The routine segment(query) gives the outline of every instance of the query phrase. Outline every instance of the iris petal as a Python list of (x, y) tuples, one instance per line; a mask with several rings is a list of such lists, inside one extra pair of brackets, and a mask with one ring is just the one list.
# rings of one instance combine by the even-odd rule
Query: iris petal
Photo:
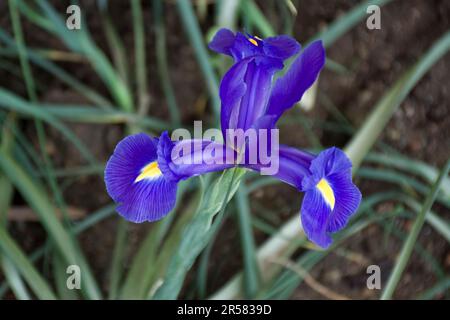
[(175, 205), (176, 200), (177, 186), (175, 182), (168, 181), (163, 177), (153, 180), (144, 180), (137, 183), (131, 188), (125, 198), (120, 203), (116, 210), (126, 219), (136, 223), (140, 223), (146, 221), (155, 221), (160, 219), (167, 215), (172, 210)]
[(246, 130), (252, 126), (258, 118), (264, 115), (266, 107), (270, 94), (272, 80), (274, 72), (271, 64), (268, 65), (264, 63), (266, 62), (254, 60), (249, 62), (244, 79), (246, 86), (246, 90), (240, 105), (232, 111), (237, 114), (236, 116), (238, 119), (237, 127)]
[(272, 114), (277, 116), (277, 120), (281, 116), (283, 112), (292, 107), (296, 102), (300, 101), (304, 93), (316, 80), (325, 62), (325, 53), (321, 40), (312, 43), (298, 56), (284, 76), (281, 77), (276, 81), (272, 91), (267, 110), (267, 114)]
[(228, 29), (222, 28), (217, 32), (212, 40), (209, 44), (208, 47), (215, 52), (227, 55), (231, 55), (230, 51), (234, 44), (235, 38), (235, 36), (233, 32)]
[(331, 212), (331, 208), (325, 201), (321, 193), (318, 189), (314, 188), (306, 192), (303, 199), (301, 210), (301, 220), (304, 231), (309, 240), (310, 240), (323, 248), (327, 248), (331, 244), (332, 240), (327, 230), (328, 219)]
[(329, 234), (340, 230), (345, 227), (350, 217), (356, 212), (361, 200), (361, 194), (357, 187), (353, 184), (351, 169), (352, 165), (345, 153), (337, 148), (333, 147), (323, 151), (314, 159), (312, 160), (309, 168), (310, 174), (305, 176), (303, 180), (301, 189), (305, 192), (301, 213), (302, 220), (305, 231), (309, 239), (322, 247), (327, 247), (331, 241)]
[[(287, 146), (283, 145), (280, 145), (278, 150), (278, 159), (279, 163), (278, 172), (272, 176), (298, 189), (301, 189), (302, 182), (305, 176), (310, 174), (309, 169), (312, 160), (315, 156), (311, 153)], [(267, 167), (267, 165), (263, 165), (259, 163), (255, 164), (246, 163), (242, 166), (256, 171), (261, 172), (262, 168)]]
[(297, 54), (300, 50), (301, 46), (295, 39), (289, 36), (283, 35), (278, 36), (266, 38), (264, 41), (263, 46), (265, 54), (283, 60), (287, 59), (292, 56)]
[(177, 184), (168, 180), (154, 168), (152, 167), (152, 175), (142, 176), (143, 170), (153, 163), (157, 160), (157, 148), (158, 140), (150, 138), (148, 135), (141, 133), (139, 134), (131, 135), (120, 141), (108, 162), (105, 169), (105, 180), (107, 191), (113, 200), (119, 204), (117, 211), (126, 219), (133, 222), (154, 221), (162, 218), (172, 209), (175, 204)]
[(188, 139), (176, 142), (172, 142), (168, 136), (167, 131), (161, 135), (158, 150), (158, 159), (161, 169), (165, 176), (170, 177), (170, 180), (176, 182), (206, 173), (225, 170), (234, 166), (235, 151), (222, 144), (208, 140)]
[[(247, 89), (247, 84), (243, 81), (249, 64), (254, 58), (248, 58), (237, 63), (225, 74), (221, 82), (220, 87), (221, 109), (221, 128), (225, 136), (226, 129), (232, 128), (236, 128), (238, 120), (237, 116), (237, 112), (232, 112), (239, 107), (242, 99)], [(232, 119), (232, 114), (235, 117)]]
[(356, 212), (362, 197), (358, 188), (352, 183), (351, 176), (351, 170), (345, 170), (345, 171), (328, 176), (327, 178), (336, 198), (336, 203), (333, 210), (330, 215), (327, 227), (327, 232), (336, 232), (344, 228), (352, 214)]
[(300, 44), (292, 37), (284, 35), (263, 39), (249, 34), (245, 35), (239, 32), (235, 34), (230, 30), (222, 28), (216, 34), (209, 44), (209, 48), (215, 52), (231, 56), (237, 62), (249, 57), (256, 56), (263, 56), (276, 59), (278, 63), (282, 63), (286, 59), (298, 53), (300, 49)]

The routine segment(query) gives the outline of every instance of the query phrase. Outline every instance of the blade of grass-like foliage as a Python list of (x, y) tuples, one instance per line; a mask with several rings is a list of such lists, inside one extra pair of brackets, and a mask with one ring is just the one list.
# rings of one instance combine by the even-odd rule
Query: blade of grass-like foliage
[(216, 5), (216, 25), (220, 27), (226, 28), (233, 29), (236, 23), (236, 13), (239, 6), (240, 0), (221, 0)]
[[(437, 178), (439, 174), (437, 169), (421, 161), (411, 159), (407, 157), (398, 155), (375, 153), (369, 153), (365, 160), (367, 162), (371, 162), (385, 165), (389, 166), (406, 171), (418, 175), (430, 183), (434, 182)], [(441, 191), (443, 192), (445, 196), (450, 198), (450, 178), (446, 177), (442, 183)]]
[(245, 0), (240, 2), (240, 8), (241, 10), (249, 20), (249, 22), (256, 26), (256, 27), (261, 33), (262, 37), (270, 37), (275, 35), (276, 33), (269, 22), (256, 4), (253, 0)]
[(55, 284), (58, 294), (58, 298), (64, 300), (74, 300), (78, 299), (77, 291), (68, 289), (67, 284), (67, 275), (66, 271), (67, 266), (65, 264), (62, 258), (57, 252), (53, 252), (52, 259), (53, 263), (52, 266), (53, 276), (55, 280)]
[[(19, 13), (17, 8), (18, 4), (17, 0), (9, 0), (10, 15), (11, 17), (15, 39), (19, 54), (19, 58), (26, 86), (28, 97), (33, 104), (37, 104), (38, 100), (35, 85), (35, 83), (28, 60), (26, 56), (25, 45)], [(54, 195), (54, 197), (60, 209), (63, 214), (65, 223), (68, 225), (70, 224), (66, 209), (66, 206), (61, 192), (53, 174), (53, 167), (50, 159), (47, 154), (45, 133), (43, 125), (39, 119), (35, 119), (34, 121), (43, 160), (47, 181)]]
[(200, 255), (198, 265), (196, 278), (196, 283), (197, 299), (205, 299), (207, 295), (208, 269), (209, 265), (209, 261), (213, 247), (215, 243), (218, 233), (214, 233), (211, 238), (206, 247)]
[(171, 124), (159, 119), (151, 117), (136, 115), (138, 114), (112, 110), (101, 110), (92, 106), (59, 104), (50, 104), (45, 103), (40, 104), (40, 108), (44, 111), (54, 116), (62, 119), (66, 121), (76, 122), (91, 123), (98, 124), (96, 123), (114, 124), (123, 123), (131, 126), (135, 125), (146, 128), (158, 131), (167, 130), (174, 128), (176, 128)]
[(168, 105), (172, 124), (175, 126), (179, 126), (181, 122), (180, 114), (172, 84), (170, 80), (170, 75), (167, 61), (166, 40), (164, 23), (163, 19), (164, 15), (162, 0), (153, 0), (154, 22), (156, 37), (155, 52), (156, 50), (156, 62), (158, 70), (158, 75), (160, 79), (162, 88)]
[(47, 19), (38, 13), (35, 9), (30, 6), (29, 5), (30, 1), (24, 0), (17, 0), (18, 4), (19, 4), (18, 7), (21, 13), (22, 14), (29, 20), (33, 23), (47, 31), (55, 32), (54, 27), (54, 25)]
[(201, 68), (207, 86), (211, 101), (213, 112), (216, 118), (219, 119), (220, 113), (220, 105), (221, 105), (218, 93), (218, 81), (211, 64), (210, 63), (210, 59), (205, 47), (201, 31), (197, 21), (191, 4), (189, 0), (177, 0), (177, 6), (182, 23), (189, 37), (196, 55), (197, 60)]
[(326, 59), (325, 68), (337, 74), (342, 75), (346, 75), (350, 73), (349, 69), (345, 66), (329, 58)]
[[(197, 257), (207, 244), (215, 228), (212, 228), (212, 221), (215, 215), (220, 211), (219, 216), (223, 215), (226, 204), (230, 201), (236, 191), (246, 170), (235, 168), (226, 171), (220, 176), (206, 193), (198, 210), (191, 221), (186, 226), (183, 231), (180, 244), (170, 261), (162, 285), (156, 292), (154, 298), (157, 299), (176, 299), (183, 283), (185, 276)], [(223, 190), (227, 190), (226, 194)]]
[(133, 101), (130, 92), (122, 79), (118, 75), (102, 51), (96, 45), (93, 41), (87, 29), (87, 23), (83, 20), (83, 27), (75, 33), (67, 28), (62, 18), (48, 1), (35, 1), (41, 9), (45, 17), (52, 22), (53, 26), (52, 30), (65, 44), (69, 48), (73, 51), (83, 54), (90, 62), (92, 66), (108, 88), (118, 105), (125, 111), (133, 111)]
[(67, 263), (79, 265), (83, 271), (82, 284), (82, 289), (88, 297), (95, 299), (100, 298), (100, 292), (86, 262), (81, 254), (77, 254), (79, 250), (76, 245), (58, 220), (55, 211), (45, 193), (43, 192), (41, 187), (31, 180), (21, 167), (18, 166), (8, 153), (2, 150), (0, 153), (0, 167), (5, 174), (20, 192), (23, 197), (27, 202), (39, 216), (42, 223)]
[[(392, 0), (368, 0), (356, 6), (351, 10), (328, 26), (325, 30), (312, 37), (305, 45), (315, 40), (321, 39), (325, 48), (329, 47), (338, 39), (354, 26), (361, 20), (367, 17), (367, 7), (370, 5), (376, 5), (381, 6), (391, 1)], [(318, 81), (316, 82), (311, 89), (307, 90), (302, 100), (296, 104), (302, 107), (306, 107), (307, 110), (311, 109), (315, 104)], [(337, 72), (344, 72), (346, 69), (327, 57), (326, 67)]]
[[(23, 282), (20, 274), (9, 258), (5, 255), (0, 256), (0, 260), (4, 273), (4, 275), (12, 290), (16, 298), (23, 300), (29, 300), (30, 296), (26, 287)], [(12, 185), (4, 175), (0, 173), (0, 228), (6, 228), (7, 216), (7, 212), (9, 209), (13, 193)], [(2, 139), (2, 149), (8, 144), (7, 139)]]
[(361, 20), (367, 17), (367, 7), (371, 5), (376, 5), (380, 7), (390, 2), (392, 0), (369, 0), (363, 2), (356, 6), (351, 10), (328, 26), (325, 30), (320, 32), (310, 40), (311, 42), (318, 39), (321, 39), (325, 48), (327, 48), (334, 43), (337, 39), (343, 35), (350, 29), (354, 26)]
[(96, 164), (97, 161), (86, 147), (66, 126), (53, 116), (47, 113), (41, 109), (36, 105), (28, 102), (17, 96), (5, 89), (0, 88), (0, 106), (6, 109), (18, 112), (19, 113), (24, 113), (49, 123), (61, 132), (80, 152), (91, 164)]
[(1, 262), (5, 278), (6, 278), (16, 298), (20, 300), (30, 300), (31, 297), (22, 279), (20, 274), (16, 268), (6, 255), (0, 258)]
[(386, 285), (381, 297), (384, 300), (391, 299), (394, 292), (399, 282), (408, 262), (424, 222), (427, 213), (431, 208), (437, 195), (439, 189), (444, 177), (447, 176), (450, 169), (450, 158), (443, 168), (433, 187), (424, 203), (421, 211), (418, 215), (406, 240), (392, 272)]
[[(23, 300), (29, 300), (30, 296), (19, 272), (11, 261), (7, 255), (2, 254), (0, 257), (0, 263), (3, 269), (5, 278), (9, 284), (16, 298)], [(9, 210), (13, 195), (13, 190), (12, 185), (8, 179), (0, 172), (0, 228), (4, 229), (7, 233), (8, 215), (8, 210)], [(13, 131), (16, 127), (16, 117), (15, 113), (10, 113), (5, 119), (2, 124), (1, 129), (2, 134), (0, 144), (1, 142), (0, 148), (6, 152), (11, 152), (11, 149), (15, 147), (15, 141)]]
[(8, 234), (5, 228), (0, 227), (0, 247), (3, 253), (6, 254), (13, 264), (19, 269), (21, 274), (27, 282), (30, 287), (33, 291), (36, 296), (41, 299), (57, 299), (54, 293), (48, 284), (37, 271), (24, 254), (12, 238)]
[(133, 23), (135, 62), (135, 72), (137, 88), (137, 94), (138, 108), (137, 113), (140, 115), (146, 114), (148, 110), (150, 102), (150, 98), (147, 92), (147, 76), (146, 59), (144, 30), (144, 26), (142, 8), (141, 0), (132, 0), (131, 4)]
[[(307, 270), (311, 269), (330, 253), (335, 251), (346, 239), (359, 232), (373, 223), (386, 223), (386, 219), (395, 217), (396, 212), (389, 213), (382, 216), (374, 215), (366, 219), (361, 219), (355, 222), (348, 228), (339, 233), (333, 246), (325, 251), (310, 251), (302, 255), (297, 261), (298, 265)], [(286, 271), (267, 288), (259, 297), (261, 299), (288, 299), (304, 279), (297, 274), (289, 271)], [(419, 245), (414, 248), (417, 253), (424, 262), (432, 264), (432, 268), (437, 268), (440, 270), (433, 270), (441, 275), (443, 271), (439, 264), (424, 248)], [(395, 236), (401, 239), (402, 238), (399, 234), (395, 234)], [(382, 197), (374, 200), (381, 200)], [(431, 263), (430, 258), (434, 260)]]
[[(435, 258), (434, 258), (432, 254), (418, 242), (417, 242), (414, 247), (415, 252), (417, 252), (422, 260), (424, 262), (428, 264), (430, 269), (438, 280), (442, 280), (445, 278), (446, 274), (443, 267), (441, 266), (439, 261)], [(398, 228), (392, 228), (391, 226), (392, 224), (387, 221), (382, 220), (376, 222), (383, 227), (386, 231), (390, 233), (395, 237), (404, 242), (407, 238), (408, 234), (408, 231), (404, 231)], [(396, 213), (394, 213), (394, 217), (397, 217), (399, 215)], [(376, 215), (380, 213), (374, 212), (373, 215)], [(412, 214), (410, 218), (415, 218)], [(393, 221), (396, 219), (390, 219)], [(404, 210), (403, 208), (399, 210)]]
[[(94, 225), (109, 217), (115, 213), (115, 204), (109, 204), (90, 214), (86, 218), (80, 222), (76, 223), (73, 228), (74, 234), (78, 234), (88, 229)], [(33, 252), (27, 259), (33, 263), (37, 261), (37, 260), (43, 257), (44, 253), (52, 244), (52, 242), (40, 247)], [(8, 283), (4, 283), (0, 287), (0, 298), (2, 297), (8, 288)]]
[(243, 279), (244, 281), (245, 297), (249, 299), (254, 298), (259, 289), (260, 283), (260, 272), (256, 257), (256, 252), (251, 221), (251, 214), (247, 196), (247, 191), (243, 183), (242, 183), (239, 188), (236, 195), (237, 213), (241, 242), (244, 265), (244, 275)]
[(164, 248), (160, 249), (160, 246), (164, 237), (170, 228), (175, 217), (176, 212), (183, 201), (183, 196), (187, 189), (189, 181), (182, 181), (178, 188), (176, 204), (174, 208), (165, 219), (155, 223), (142, 243), (134, 257), (120, 293), (120, 297), (124, 299), (146, 299), (152, 283), (154, 276), (165, 263), (165, 257), (170, 254), (170, 242), (178, 243), (179, 225), (184, 226), (186, 222), (190, 219), (196, 207), (199, 198), (203, 192), (203, 188), (199, 188), (195, 196), (191, 197), (191, 202), (186, 206), (182, 216), (177, 218), (174, 228), (170, 231), (172, 236), (164, 243)]
[[(398, 195), (398, 192), (380, 192), (365, 198), (364, 198), (358, 211), (348, 227), (336, 235), (335, 241), (329, 249), (324, 251), (309, 251), (300, 257), (297, 262), (301, 267), (307, 271), (313, 267), (331, 252), (334, 252), (334, 249), (339, 247), (346, 239), (359, 232), (373, 223), (382, 221), (388, 218), (392, 218), (393, 214), (388, 214), (381, 216), (377, 215), (373, 215), (368, 218), (363, 217), (364, 213), (371, 211), (374, 206), (385, 201), (391, 201), (396, 199)], [(259, 297), (261, 299), (287, 299), (303, 280), (304, 279), (297, 274), (289, 271), (286, 271), (273, 281), (269, 283), (267, 288), (263, 291)]]
[[(101, 176), (103, 173), (105, 168), (104, 164), (100, 164), (102, 165), (94, 166), (85, 166), (75, 167), (67, 169), (61, 169), (55, 168), (54, 173), (55, 177), (59, 178), (76, 177), (92, 175), (96, 175)], [(40, 171), (37, 175), (38, 177), (43, 175), (44, 174)], [(34, 170), (37, 171), (39, 170)]]
[(101, 13), (101, 20), (110, 51), (113, 59), (114, 64), (117, 69), (118, 73), (123, 80), (126, 86), (130, 89), (129, 68), (126, 56), (126, 51), (123, 42), (118, 34), (116, 29), (107, 10), (107, 5), (101, 5), (100, 2), (102, 1), (98, 1), (98, 5)]
[(415, 65), (406, 72), (378, 102), (362, 127), (352, 139), (347, 148), (347, 154), (353, 159), (353, 171), (357, 169), (371, 148), (391, 117), (393, 113), (396, 109), (422, 77), (450, 48), (450, 32), (446, 32)]
[[(398, 173), (397, 171), (386, 169), (378, 169), (363, 167), (358, 170), (359, 171), (355, 174), (360, 177), (372, 180), (378, 180), (397, 184), (405, 189), (414, 193), (417, 191), (418, 193), (426, 195), (430, 191), (428, 186), (405, 174)], [(437, 198), (439, 202), (445, 206), (450, 209), (450, 197), (447, 196), (439, 192)]]
[[(6, 225), (8, 212), (13, 194), (13, 188), (11, 183), (4, 174), (0, 170), (0, 227)], [(16, 115), (12, 113), (6, 117), (1, 127), (0, 136), (0, 150), (7, 152), (11, 152), (15, 144), (14, 136), (12, 132), (16, 125)]]
[(35, 87), (34, 79), (32, 75), (28, 60), (26, 56), (25, 48), (25, 44), (23, 38), (22, 28), (21, 26), (19, 14), (17, 8), (17, 0), (9, 0), (10, 15), (12, 23), (16, 45), (18, 49), (19, 57), (21, 68), (27, 91), (28, 97), (33, 103), (37, 103), (37, 97)]
[[(430, 210), (426, 216), (426, 219), (427, 223), (428, 223), (450, 243), (450, 223), (446, 220), (445, 220), (435, 213), (431, 211)], [(411, 202), (411, 206), (414, 206), (414, 210), (415, 208), (418, 212), (419, 205), (420, 206), (418, 202), (412, 201)]]
[[(374, 110), (358, 131), (355, 136), (345, 149), (345, 151), (353, 163), (355, 171), (371, 148), (396, 108), (404, 99), (421, 77), (433, 66), (435, 62), (447, 52), (450, 48), (450, 31), (439, 39), (415, 65), (407, 71), (385, 95), (381, 99), (377, 104)], [(290, 243), (286, 239), (294, 239), (302, 235), (302, 230), (299, 225), (299, 218), (296, 216), (283, 225), (279, 232), (264, 243), (258, 250), (257, 254), (258, 262), (263, 264), (265, 257), (275, 258), (284, 256), (289, 247)], [(230, 299), (239, 295), (241, 278), (236, 276), (223, 286), (213, 297), (219, 297), (222, 299)]]
[(448, 292), (448, 291), (450, 287), (450, 277), (448, 277), (443, 280), (437, 283), (436, 285), (422, 293), (417, 297), (417, 300), (427, 300), (432, 299), (437, 295), (441, 293)]
[[(309, 251), (299, 258), (298, 263), (303, 269), (307, 271), (310, 269), (343, 241), (354, 234), (359, 232), (370, 224), (371, 220), (364, 220), (364, 221), (356, 223), (350, 227), (345, 229), (343, 234), (337, 239), (335, 241), (329, 249), (325, 251)], [(279, 292), (289, 286), (294, 289), (299, 285), (302, 279), (300, 279), (298, 274), (291, 272), (283, 273), (273, 284), (266, 282), (270, 285), (257, 296), (258, 299), (287, 299), (289, 295), (281, 296), (276, 296), (281, 293)], [(211, 299), (237, 299), (241, 298), (241, 294), (235, 291), (232, 286), (227, 286), (209, 298)], [(280, 266), (273, 263), (275, 257), (269, 254), (265, 254), (263, 260), (266, 266), (265, 273), (263, 274), (266, 278), (268, 269), (272, 270), (270, 273), (274, 270), (279, 270)], [(234, 286), (239, 286), (242, 281), (242, 274), (240, 273), (233, 277), (232, 283), (234, 283)], [(287, 233), (284, 233), (285, 236), (284, 241), (292, 241), (293, 239), (289, 237)], [(304, 244), (307, 240), (303, 238), (300, 244)], [(280, 235), (280, 231), (276, 234)]]
[(113, 251), (113, 255), (110, 272), (110, 283), (109, 294), (108, 299), (115, 299), (118, 295), (119, 286), (123, 271), (123, 260), (125, 252), (126, 246), (127, 230), (128, 224), (125, 219), (118, 218), (120, 219), (117, 224), (116, 239), (116, 243)]
[(11, 131), (14, 135), (15, 143), (12, 150), (10, 150), (15, 158), (19, 161), (29, 174), (31, 176), (36, 180), (37, 176), (38, 169), (43, 167), (42, 161), (38, 155), (38, 154), (32, 145), (29, 140), (20, 129), (16, 128), (16, 126), (11, 126)]
[[(407, 190), (412, 191), (417, 191), (422, 194), (426, 195), (429, 191), (428, 186), (422, 184), (406, 175), (399, 174), (398, 172), (391, 170), (365, 168), (363, 167), (357, 171), (356, 175), (360, 177), (367, 178), (373, 180), (379, 180), (393, 183), (407, 187)], [(450, 241), (450, 227), (448, 223), (433, 212), (430, 211), (426, 216), (426, 220), (434, 229), (448, 240)], [(280, 184), (281, 182), (271, 177), (263, 177), (258, 179), (257, 179), (247, 186), (248, 193), (258, 190), (260, 188), (272, 185)], [(420, 210), (420, 204), (412, 197), (399, 194), (397, 201), (398, 200), (403, 202), (417, 212)], [(449, 207), (450, 198), (446, 195), (439, 197), (438, 193), (438, 199), (444, 206)], [(440, 190), (443, 190), (442, 186), (443, 186), (447, 179), (445, 177)], [(432, 167), (426, 166), (426, 168), (434, 172)]]
[[(100, 107), (109, 106), (112, 104), (107, 99), (96, 92), (76, 79), (64, 70), (51, 61), (44, 58), (33, 50), (29, 48), (25, 48), (27, 57), (31, 62), (53, 75), (68, 85), (76, 91)], [(0, 55), (15, 56), (17, 55), (17, 48), (14, 41), (4, 30), (0, 28), (0, 40), (7, 48), (0, 48)]]

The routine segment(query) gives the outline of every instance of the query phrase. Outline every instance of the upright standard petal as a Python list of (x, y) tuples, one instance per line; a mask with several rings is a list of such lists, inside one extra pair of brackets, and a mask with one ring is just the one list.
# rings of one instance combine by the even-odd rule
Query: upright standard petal
[(236, 35), (228, 29), (222, 28), (216, 34), (212, 40), (209, 44), (209, 48), (214, 51), (218, 53), (227, 55), (232, 56), (236, 63), (243, 59), (260, 54), (263, 54), (262, 46), (260, 46), (261, 40), (252, 37), (248, 37), (241, 33), (237, 31)]
[(243, 59), (254, 56), (263, 56), (276, 59), (281, 63), (286, 59), (298, 53), (300, 49), (300, 44), (292, 37), (284, 35), (263, 39), (249, 34), (243, 34), (239, 32), (235, 34), (230, 30), (222, 28), (216, 34), (209, 44), (210, 49), (218, 53), (228, 55), (234, 58), (235, 62), (239, 62)]
[(222, 80), (220, 87), (220, 96), (222, 104), (221, 111), (221, 126), (225, 141), (229, 142), (227, 135), (227, 129), (241, 129), (245, 131), (250, 128), (255, 128), (258, 123), (259, 119), (265, 115), (268, 101), (271, 89), (273, 76), (276, 71), (282, 68), (282, 64), (272, 58), (264, 57), (251, 57), (242, 60), (234, 65), (225, 75)]
[(309, 175), (305, 176), (302, 182), (302, 189), (305, 193), (301, 210), (301, 215), (303, 227), (308, 238), (315, 243), (324, 248), (328, 247), (331, 242), (331, 233), (338, 231), (346, 225), (351, 215), (355, 213), (361, 201), (361, 193), (352, 181), (351, 169), (352, 165), (350, 161), (343, 151), (333, 147), (322, 152), (314, 159), (311, 162)]
[(293, 38), (289, 36), (283, 35), (274, 37), (270, 37), (263, 40), (263, 49), (266, 55), (279, 59), (283, 61), (295, 55), (300, 51), (301, 47), (299, 43)]
[(126, 219), (136, 223), (159, 220), (163, 217), (174, 207), (176, 198), (177, 186), (176, 182), (170, 181), (165, 178), (158, 164), (157, 157), (158, 139), (153, 139), (143, 133), (139, 133), (125, 138), (117, 145), (105, 168), (105, 178), (106, 188), (108, 193), (114, 201), (118, 203), (117, 211)]
[(323, 47), (322, 42), (319, 40), (312, 43), (298, 56), (284, 76), (280, 77), (275, 83), (273, 87), (267, 109), (267, 114), (275, 115), (277, 119), (281, 116), (283, 112), (292, 107), (296, 102), (300, 101), (304, 93), (315, 81), (325, 63), (325, 51)]
[(233, 32), (228, 29), (224, 28), (223, 28), (218, 31), (217, 32), (208, 46), (210, 49), (218, 53), (232, 56), (231, 52), (230, 51), (232, 48), (234, 44), (235, 40), (235, 36)]

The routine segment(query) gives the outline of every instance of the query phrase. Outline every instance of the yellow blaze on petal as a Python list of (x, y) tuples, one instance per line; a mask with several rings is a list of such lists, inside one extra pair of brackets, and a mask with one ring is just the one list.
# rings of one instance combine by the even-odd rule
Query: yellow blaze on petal
[(323, 177), (316, 186), (318, 188), (322, 195), (326, 203), (330, 206), (331, 210), (333, 210), (335, 205), (335, 198), (334, 193), (329, 183)]
[(135, 179), (135, 183), (140, 181), (144, 179), (151, 179), (159, 176), (163, 173), (160, 170), (156, 161), (154, 161), (144, 167), (141, 171), (140, 175)]
[(247, 39), (253, 44), (253, 45), (258, 46), (258, 42), (254, 39), (252, 38)]

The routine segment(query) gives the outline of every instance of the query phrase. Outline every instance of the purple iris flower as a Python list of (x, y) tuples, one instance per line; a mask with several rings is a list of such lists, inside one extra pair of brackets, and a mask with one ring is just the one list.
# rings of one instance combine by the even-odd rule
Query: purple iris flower
[[(261, 140), (254, 144), (245, 144), (244, 149), (238, 148), (229, 138), (229, 130), (250, 130), (273, 129), (283, 112), (292, 107), (315, 81), (325, 62), (325, 53), (321, 41), (314, 42), (301, 52), (299, 44), (291, 37), (281, 36), (262, 39), (240, 33), (235, 34), (226, 29), (221, 29), (209, 45), (214, 51), (234, 57), (235, 63), (221, 80), (220, 93), (222, 103), (221, 122), (224, 144), (203, 140), (185, 140), (173, 142), (165, 131), (160, 138), (152, 138), (142, 133), (127, 137), (118, 144), (105, 169), (105, 180), (108, 193), (119, 205), (116, 210), (126, 219), (134, 222), (155, 221), (165, 216), (175, 205), (178, 181), (213, 171), (221, 171), (237, 165), (260, 172), (268, 165), (260, 161), (250, 162), (244, 157), (237, 161), (241, 152), (261, 147)], [(282, 145), (277, 149), (279, 166), (275, 177), (305, 193), (301, 210), (301, 220), (307, 237), (319, 246), (326, 248), (331, 244), (331, 234), (343, 228), (352, 214), (356, 211), (361, 200), (361, 193), (352, 182), (351, 171), (351, 162), (343, 152), (336, 148), (327, 149), (317, 155)], [(291, 66), (284, 75), (273, 81), (275, 73), (282, 69), (285, 59), (298, 54)], [(270, 144), (263, 147), (271, 148)]]
[[(290, 36), (280, 36), (264, 39), (232, 32), (226, 29), (220, 29), (209, 45), (211, 50), (234, 57), (235, 63), (224, 76), (220, 88), (220, 95), (222, 103), (221, 116), (221, 124), (225, 141), (229, 142), (227, 129), (273, 129), (282, 114), (300, 100), (305, 92), (316, 80), (325, 63), (325, 51), (320, 40), (313, 42), (300, 53), (301, 46)], [(352, 183), (351, 162), (343, 152), (336, 148), (327, 149), (316, 156), (309, 153), (285, 146), (279, 146), (279, 169), (276, 177), (305, 193), (301, 211), (302, 224), (308, 239), (325, 248), (331, 244), (330, 234), (343, 228), (352, 214), (356, 211), (361, 200), (361, 194), (356, 186)], [(298, 55), (284, 75), (273, 81), (274, 74), (282, 68), (284, 60), (298, 54)], [(259, 171), (264, 167), (263, 165), (244, 163), (245, 167)]]

